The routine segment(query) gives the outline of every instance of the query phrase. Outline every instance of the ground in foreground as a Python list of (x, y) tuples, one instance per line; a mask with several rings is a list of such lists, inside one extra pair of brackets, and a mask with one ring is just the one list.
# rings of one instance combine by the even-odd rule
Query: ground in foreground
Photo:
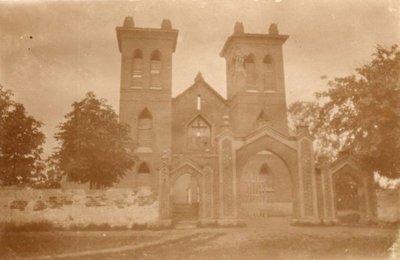
[(387, 259), (391, 253), (390, 249), (397, 238), (398, 231), (392, 228), (336, 226), (328, 227), (303, 227), (289, 226), (289, 218), (267, 218), (247, 221), (248, 226), (243, 228), (194, 229), (186, 230), (150, 231), (66, 232), (28, 232), (8, 234), (2, 233), (0, 252), (5, 252), (5, 256), (9, 258), (27, 257), (52, 258), (56, 257), (78, 259)]

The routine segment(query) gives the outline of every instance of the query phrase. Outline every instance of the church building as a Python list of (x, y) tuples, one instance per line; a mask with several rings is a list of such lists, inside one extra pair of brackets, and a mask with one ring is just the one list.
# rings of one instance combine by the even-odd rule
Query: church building
[[(291, 136), (288, 130), (284, 75), (283, 46), (289, 36), (279, 33), (277, 25), (272, 23), (264, 33), (247, 33), (242, 23), (235, 23), (232, 35), (228, 37), (219, 54), (226, 62), (227, 98), (223, 97), (210, 86), (199, 72), (195, 77), (193, 84), (177, 96), (172, 98), (172, 79), (173, 57), (177, 44), (178, 30), (173, 28), (170, 20), (163, 20), (160, 28), (137, 28), (132, 17), (127, 17), (122, 26), (116, 27), (118, 46), (121, 55), (120, 112), (120, 121), (130, 125), (132, 138), (135, 143), (135, 152), (139, 160), (134, 167), (117, 186), (130, 189), (149, 185), (159, 196), (159, 220), (168, 222), (174, 219), (195, 218), (202, 222), (235, 223), (242, 219), (259, 216), (292, 216), (293, 222), (329, 223), (337, 220), (332, 176), (338, 171), (348, 170), (356, 173), (357, 166), (346, 160), (334, 169), (316, 169), (314, 163), (313, 140), (305, 127), (298, 129), (295, 135)], [(365, 216), (372, 216), (371, 206), (365, 205)]]

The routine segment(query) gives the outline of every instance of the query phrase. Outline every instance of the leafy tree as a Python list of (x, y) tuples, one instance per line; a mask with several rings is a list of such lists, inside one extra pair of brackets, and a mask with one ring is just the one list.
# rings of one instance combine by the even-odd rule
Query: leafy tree
[(61, 188), (61, 179), (62, 181), (61, 171), (58, 166), (58, 161), (54, 154), (45, 160), (37, 160), (35, 170), (32, 174), (30, 186), (37, 189), (48, 188), (54, 189), (55, 188)]
[(371, 172), (377, 172), (381, 175), (391, 178), (400, 178), (400, 51), (398, 45), (394, 45), (389, 48), (378, 46), (371, 62), (356, 69), (356, 74), (340, 78), (336, 78), (328, 83), (329, 88), (324, 92), (316, 93), (317, 102), (295, 102), (289, 109), (290, 116), (294, 126), (304, 123), (309, 124), (310, 133), (314, 135), (317, 140), (319, 154), (328, 154), (332, 158), (340, 151), (346, 150), (360, 159)]
[(42, 123), (27, 114), (23, 105), (15, 102), (11, 99), (12, 95), (11, 91), (4, 89), (0, 84), (0, 179), (3, 185), (7, 186), (12, 185), (21, 185), (29, 183), (31, 175), (36, 169), (37, 163), (43, 150), (41, 146), (44, 142), (45, 136), (40, 130)]
[(59, 126), (60, 131), (55, 136), (57, 140), (61, 143), (59, 150), (54, 156), (58, 161), (60, 169), (66, 174), (68, 180), (80, 183), (85, 183), (89, 182), (91, 188), (99, 188), (111, 186), (119, 180), (124, 174), (129, 169), (134, 165), (134, 158), (131, 153), (131, 140), (128, 135), (130, 130), (127, 125), (120, 124), (116, 114), (111, 107), (102, 99), (97, 99), (93, 92), (88, 92), (82, 101), (72, 103), (73, 110), (65, 116), (66, 121)]

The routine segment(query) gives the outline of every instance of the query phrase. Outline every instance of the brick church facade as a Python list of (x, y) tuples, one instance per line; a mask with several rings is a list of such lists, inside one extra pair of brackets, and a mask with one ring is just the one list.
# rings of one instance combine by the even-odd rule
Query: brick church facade
[[(271, 24), (267, 33), (246, 33), (241, 23), (235, 24), (233, 33), (226, 41), (219, 55), (226, 60), (227, 98), (222, 97), (204, 79), (200, 73), (196, 76), (192, 85), (176, 97), (172, 97), (172, 56), (176, 49), (178, 30), (172, 28), (170, 20), (163, 20), (161, 28), (138, 28), (131, 17), (127, 17), (123, 25), (116, 29), (119, 49), (121, 54), (120, 122), (129, 124), (139, 160), (132, 171), (128, 172), (117, 187), (132, 188), (147, 186), (158, 192), (160, 221), (169, 222), (185, 208), (193, 211), (196, 218), (204, 222), (233, 223), (250, 216), (278, 216), (291, 215), (294, 222), (333, 222), (337, 220), (332, 176), (340, 171), (362, 172), (349, 158), (337, 163), (336, 168), (326, 167), (317, 170), (314, 164), (313, 141), (305, 128), (299, 129), (295, 135), (289, 136), (284, 82), (283, 45), (289, 36), (278, 33), (277, 25)], [(360, 176), (360, 190), (365, 189), (362, 199), (364, 217), (373, 217), (372, 201), (367, 192), (371, 184), (370, 180)]]

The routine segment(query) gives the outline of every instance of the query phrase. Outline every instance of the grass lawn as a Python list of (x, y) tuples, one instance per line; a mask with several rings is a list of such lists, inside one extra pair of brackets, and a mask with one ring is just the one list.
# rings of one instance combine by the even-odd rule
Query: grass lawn
[[(117, 250), (102, 252), (96, 251), (87, 255), (68, 257), (70, 259), (161, 259), (165, 260), (174, 259), (197, 259), (201, 260), (214, 259), (297, 259), (387, 259), (390, 255), (390, 249), (397, 238), (399, 233), (396, 228), (387, 228), (360, 226), (301, 227), (291, 226), (288, 218), (268, 218), (266, 219), (247, 220), (248, 226), (243, 228), (209, 228), (185, 230), (144, 231), (85, 231), (81, 232), (73, 231), (23, 232), (8, 233), (3, 232), (1, 239), (0, 252), (5, 252), (1, 258), (10, 258), (40, 256), (53, 256), (56, 254), (113, 248)], [(150, 246), (140, 249), (117, 249), (122, 246), (133, 245), (170, 238), (185, 235), (185, 238), (155, 246)]]
[(117, 247), (141, 243), (155, 240), (162, 237), (163, 233), (154, 232), (149, 234), (149, 232), (127, 231), (108, 231), (104, 232), (100, 231), (87, 231), (83, 232), (75, 231), (50, 231), (46, 232), (27, 232), (5, 233), (1, 233), (0, 254), (0, 258), (28, 257), (59, 254), (64, 253)]

